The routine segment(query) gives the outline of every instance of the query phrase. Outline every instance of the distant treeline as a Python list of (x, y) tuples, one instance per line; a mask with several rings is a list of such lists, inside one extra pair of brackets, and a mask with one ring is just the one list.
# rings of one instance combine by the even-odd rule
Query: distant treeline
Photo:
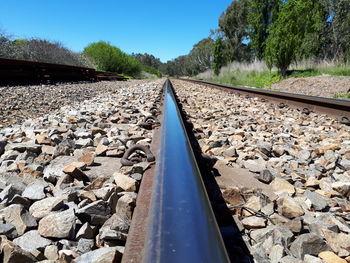
[(281, 75), (287, 75), (287, 70), (291, 63), (304, 59), (329, 60), (347, 64), (350, 60), (350, 0), (235, 0), (219, 18), (219, 29), (212, 31), (211, 37), (202, 40), (196, 44), (188, 55), (179, 57), (167, 63), (163, 67), (165, 73), (172, 75), (195, 75), (207, 69), (212, 68), (218, 73), (220, 67), (234, 61), (247, 62), (257, 59), (264, 60), (269, 68), (276, 67)]
[(0, 58), (4, 58), (42, 62), (77, 66), (93, 68), (103, 71), (108, 71), (135, 77), (141, 77), (143, 71), (153, 75), (162, 76), (161, 72), (151, 65), (145, 64), (143, 62), (139, 57), (133, 54), (132, 56), (128, 55), (116, 47), (106, 42), (102, 41), (90, 44), (86, 47), (82, 53), (74, 52), (66, 48), (60, 43), (37, 38), (27, 39), (19, 39), (13, 40), (5, 34), (0, 32)]
[(85, 67), (94, 67), (94, 65), (84, 54), (73, 52), (66, 48), (59, 42), (53, 42), (46, 40), (34, 38), (30, 39), (23, 39), (11, 40), (11, 38), (6, 36), (2, 33), (0, 33), (0, 58), (4, 58), (13, 59), (33, 61), (40, 62), (61, 64)]

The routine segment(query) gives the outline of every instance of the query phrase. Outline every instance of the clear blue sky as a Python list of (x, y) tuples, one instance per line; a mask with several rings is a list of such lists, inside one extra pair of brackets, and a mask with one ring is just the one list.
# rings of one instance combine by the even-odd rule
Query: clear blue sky
[(148, 53), (160, 58), (163, 62), (187, 54), (195, 43), (209, 35), (211, 29), (218, 28), (218, 18), (233, 0), (136, 0), (132, 1), (128, 0), (121, 1), (115, 0), (8, 0), (0, 0), (0, 29), (16, 38), (25, 38), (36, 37), (59, 41), (74, 51), (82, 51), (87, 44), (101, 40), (108, 41), (112, 44), (117, 46), (127, 53)]

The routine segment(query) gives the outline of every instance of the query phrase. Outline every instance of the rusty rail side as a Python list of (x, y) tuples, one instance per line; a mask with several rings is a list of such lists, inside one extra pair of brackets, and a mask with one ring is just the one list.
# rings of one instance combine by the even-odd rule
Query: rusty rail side
[(17, 84), (40, 83), (54, 82), (73, 81), (86, 81), (109, 80), (126, 80), (126, 78), (110, 72), (99, 72), (92, 68), (72, 66), (68, 65), (37, 62), (21, 60), (8, 59), (0, 58), (0, 84)]
[(234, 86), (224, 84), (220, 84), (212, 82), (189, 79), (179, 79), (181, 80), (204, 85), (227, 90), (247, 96), (253, 96), (258, 97), (264, 100), (269, 101), (276, 103), (279, 103), (280, 106), (287, 105), (299, 109), (301, 109), (306, 112), (311, 112), (322, 113), (339, 118), (340, 122), (350, 125), (350, 101), (346, 100), (335, 99), (329, 98), (320, 97), (277, 91), (246, 87)]

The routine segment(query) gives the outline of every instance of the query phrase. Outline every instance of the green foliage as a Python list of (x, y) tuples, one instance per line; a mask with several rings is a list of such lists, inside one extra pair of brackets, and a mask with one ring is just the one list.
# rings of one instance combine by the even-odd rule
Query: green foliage
[(290, 0), (282, 4), (277, 20), (273, 23), (271, 25), (268, 31), (269, 36), (266, 41), (265, 58), (268, 65), (270, 66), (274, 65), (278, 68), (279, 72), (282, 76), (286, 76), (287, 70), (289, 66), (299, 55), (300, 58), (303, 43), (306, 38), (307, 34), (311, 34), (317, 32), (322, 18), (318, 11), (318, 0)]
[(125, 74), (135, 76), (139, 75), (141, 71), (141, 66), (139, 62), (135, 59), (129, 56), (118, 48), (109, 44), (109, 43), (102, 41), (90, 44), (84, 48), (84, 54), (88, 55), (92, 60), (96, 63), (98, 70)]
[(54, 42), (43, 39), (31, 38), (33, 39), (20, 39), (12, 40), (11, 38), (0, 32), (0, 57), (4, 58), (24, 60), (40, 62), (52, 63), (57, 64), (63, 64), (76, 66), (89, 67), (95, 67), (83, 54), (73, 52), (65, 47), (59, 42)]
[(350, 99), (350, 94), (349, 93), (347, 94), (336, 94), (332, 97), (334, 98), (343, 99), (345, 98), (346, 99)]
[(321, 5), (322, 4), (324, 11), (327, 15), (326, 22), (324, 25), (323, 30), (321, 35), (322, 39), (322, 47), (318, 55), (326, 59), (341, 60), (344, 62), (350, 61), (350, 43), (350, 0), (320, 0)]
[(189, 54), (184, 56), (180, 56), (173, 60), (167, 62), (163, 67), (163, 72), (171, 76), (193, 76), (210, 68), (211, 69), (214, 46), (214, 40), (210, 38), (205, 38), (200, 41), (196, 44), (193, 47)]
[(160, 78), (163, 76), (161, 72), (155, 68), (150, 66), (142, 65), (142, 71), (144, 71), (150, 74), (155, 75)]
[(268, 37), (268, 28), (277, 18), (280, 4), (280, 0), (248, 0), (249, 6), (248, 20), (249, 24), (249, 32), (251, 41), (250, 44), (254, 51), (254, 52), (258, 59), (262, 60), (265, 50), (266, 40)]
[(138, 53), (136, 54), (132, 53), (131, 56), (139, 61), (142, 65), (151, 67), (159, 70), (161, 67), (162, 63), (159, 58), (157, 58), (152, 55), (146, 53), (142, 54)]
[(221, 38), (219, 38), (215, 41), (214, 52), (214, 64), (213, 66), (215, 75), (219, 75), (221, 67), (223, 66), (223, 62), (222, 47), (222, 42)]
[(236, 85), (242, 86), (246, 86), (259, 88), (268, 87), (273, 83), (278, 82), (280, 78), (277, 72), (264, 71), (242, 71), (238, 69), (234, 71), (221, 73), (221, 74), (208, 80), (220, 83)]
[[(277, 71), (257, 70), (240, 70), (238, 67), (236, 70), (228, 72), (223, 72), (218, 76), (214, 76), (210, 78), (207, 78), (207, 80), (220, 83), (236, 85), (253, 87), (260, 88), (268, 88), (274, 83), (279, 82), (281, 78)], [(350, 76), (350, 66), (340, 65), (339, 66), (325, 67), (310, 69), (289, 71), (286, 78), (296, 78), (317, 76), (321, 75), (346, 76)], [(349, 98), (350, 94), (337, 94), (338, 97)]]
[(245, 43), (248, 39), (249, 36), (248, 31), (248, 0), (240, 0), (236, 1), (233, 1), (223, 14), (219, 17), (219, 25), (220, 29), (224, 34), (228, 41), (230, 53), (229, 62), (234, 60), (239, 61), (246, 61), (250, 60), (251, 56), (249, 47)]

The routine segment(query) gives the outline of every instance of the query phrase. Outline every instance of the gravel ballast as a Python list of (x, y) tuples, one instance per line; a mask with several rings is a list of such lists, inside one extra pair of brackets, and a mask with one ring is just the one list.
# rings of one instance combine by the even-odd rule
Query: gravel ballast
[[(225, 91), (183, 81), (173, 80), (174, 87), (189, 121), (193, 124), (193, 130), (203, 154), (216, 161), (213, 168), (222, 175), (215, 177), (232, 215), (241, 226), (243, 238), (245, 239), (256, 262), (306, 262), (305, 260), (314, 260), (309, 262), (331, 262), (325, 260), (326, 256), (332, 256), (334, 260), (349, 262), (350, 256), (348, 238), (350, 231), (350, 201), (350, 127), (340, 124), (335, 118), (313, 113), (307, 115), (298, 110), (287, 107), (281, 108), (268, 102), (262, 102), (257, 98), (248, 98)], [(223, 185), (221, 180), (226, 180)], [(235, 183), (230, 185), (230, 180)]]

